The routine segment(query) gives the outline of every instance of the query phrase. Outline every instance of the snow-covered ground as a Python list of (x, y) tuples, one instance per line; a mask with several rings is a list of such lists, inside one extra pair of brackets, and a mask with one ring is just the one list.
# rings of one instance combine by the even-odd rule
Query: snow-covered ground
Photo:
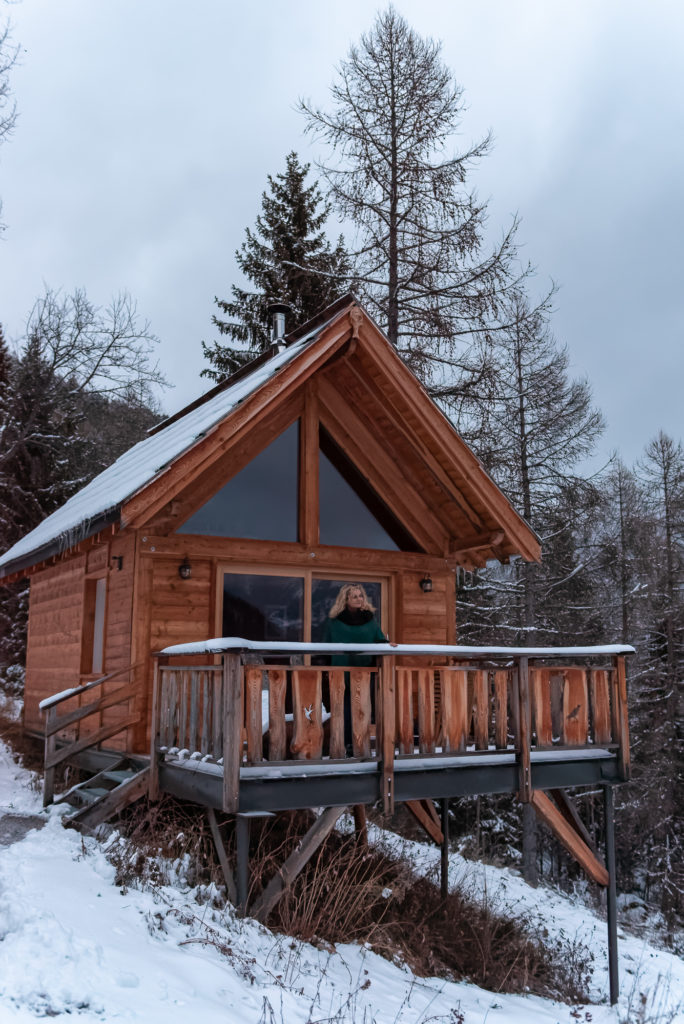
[[(539, 1022), (610, 1024), (656, 1020), (684, 1022), (684, 962), (639, 938), (623, 934), (620, 944), (621, 999), (617, 1009), (602, 1005), (571, 1007), (533, 996), (497, 995), (470, 984), (418, 978), (358, 945), (341, 946), (333, 953), (275, 935), (251, 920), (240, 920), (195, 901), (195, 892), (164, 885), (153, 893), (119, 889), (102, 846), (62, 827), (58, 809), (49, 811), (45, 826), (0, 849), (0, 1023), (11, 1024), (70, 1013), (81, 1022), (124, 1021), (158, 1024), (301, 1024), (333, 1021), (354, 1024), (459, 1024), (535, 1024)], [(589, 943), (596, 955), (595, 998), (606, 1000), (606, 924), (581, 902), (546, 889), (531, 890), (512, 872), (473, 864), (453, 855), (450, 870), (454, 879), (467, 873), (473, 885), (487, 888), (488, 896), (524, 915), (541, 915), (551, 936), (563, 934)], [(0, 815), (41, 814), (39, 796), (28, 773), (15, 764), (8, 750), (0, 742)], [(433, 868), (439, 851), (412, 842), (404, 847), (420, 871)], [(375, 831), (373, 842), (397, 844), (391, 834)]]

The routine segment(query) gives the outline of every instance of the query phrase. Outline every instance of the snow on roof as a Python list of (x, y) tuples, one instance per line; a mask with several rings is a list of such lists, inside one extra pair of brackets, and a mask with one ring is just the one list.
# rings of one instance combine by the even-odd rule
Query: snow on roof
[(636, 652), (630, 645), (608, 645), (576, 647), (514, 647), (419, 644), (349, 644), (261, 641), (253, 641), (238, 637), (226, 637), (199, 642), (171, 645), (160, 652), (164, 655), (190, 655), (220, 653), (226, 651), (246, 650), (275, 653), (316, 654), (345, 653), (364, 653), (384, 655), (435, 654), (467, 658), (488, 657), (502, 658), (527, 656), (535, 658), (584, 657), (631, 654)]
[(65, 550), (90, 534), (89, 525), (114, 512), (172, 462), (218, 425), (237, 405), (257, 390), (264, 382), (289, 363), (321, 333), (329, 321), (325, 321), (265, 362), (257, 365), (255, 369), (209, 399), (130, 449), (0, 557), (0, 577), (30, 564), (28, 557), (56, 541), (60, 550)]

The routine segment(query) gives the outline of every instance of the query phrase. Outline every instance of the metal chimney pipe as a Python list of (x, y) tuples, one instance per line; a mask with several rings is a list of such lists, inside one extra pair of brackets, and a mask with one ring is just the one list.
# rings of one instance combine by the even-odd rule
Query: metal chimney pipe
[(272, 319), (272, 346), (274, 353), (282, 351), (286, 347), (284, 341), (286, 321), (286, 314), (291, 313), (292, 309), (288, 304), (280, 302), (273, 302), (268, 305), (267, 310)]

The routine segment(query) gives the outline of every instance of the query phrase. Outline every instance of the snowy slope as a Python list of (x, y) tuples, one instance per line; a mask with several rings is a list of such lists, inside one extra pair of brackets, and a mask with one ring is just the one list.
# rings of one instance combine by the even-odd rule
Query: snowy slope
[[(358, 946), (342, 946), (333, 954), (275, 935), (252, 921), (240, 921), (195, 900), (196, 893), (165, 885), (156, 892), (120, 891), (114, 884), (114, 871), (100, 845), (62, 828), (57, 810), (51, 810), (45, 827), (0, 850), (0, 1022), (9, 1024), (69, 1013), (80, 1022), (125, 1021), (152, 1024), (272, 1024), (333, 1020), (362, 1024), (422, 1024), (441, 1022), (473, 1024), (516, 1024), (638, 1021), (639, 992), (653, 991), (666, 1008), (684, 999), (684, 962), (637, 939), (626, 937), (621, 943), (621, 1002), (617, 1012), (604, 1005), (573, 1008), (536, 997), (496, 995), (469, 984), (414, 978), (409, 972)], [(541, 905), (549, 933), (575, 935), (592, 944), (599, 966), (595, 979), (599, 999), (605, 991), (605, 924), (583, 905), (548, 890), (531, 891), (511, 872), (466, 863), (454, 855), (450, 870), (455, 879), (467, 871), (475, 883), (522, 914), (537, 912)], [(14, 764), (6, 748), (0, 746), (0, 813), (38, 813), (40, 799), (30, 788), (30, 776)], [(421, 871), (433, 868), (437, 851), (413, 842), (404, 847)], [(375, 832), (375, 842), (397, 844), (392, 834)], [(672, 1018), (662, 1016), (684, 1023), (684, 1010)]]

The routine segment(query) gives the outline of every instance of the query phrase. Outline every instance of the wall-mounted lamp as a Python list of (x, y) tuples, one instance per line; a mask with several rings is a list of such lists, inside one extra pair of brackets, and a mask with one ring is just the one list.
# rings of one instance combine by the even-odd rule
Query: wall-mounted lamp
[(121, 571), (123, 566), (123, 555), (117, 556), (112, 556), (111, 560), (111, 564), (112, 568), (116, 568), (117, 571)]
[(433, 588), (433, 582), (431, 578), (427, 572), (421, 580), (419, 585), (424, 593), (432, 592)]
[(186, 555), (183, 562), (179, 565), (178, 569), (179, 577), (185, 580), (190, 579), (192, 575), (192, 567)]

